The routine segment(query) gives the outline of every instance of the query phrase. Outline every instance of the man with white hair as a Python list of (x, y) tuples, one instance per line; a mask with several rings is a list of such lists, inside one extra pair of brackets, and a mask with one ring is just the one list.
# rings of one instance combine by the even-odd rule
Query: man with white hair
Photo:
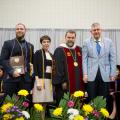
[(83, 79), (84, 83), (87, 83), (87, 91), (89, 99), (90, 100), (96, 97), (97, 96), (102, 96), (106, 98), (108, 96), (109, 92), (109, 82), (115, 80), (116, 70), (116, 57), (115, 48), (112, 40), (104, 37), (102, 35), (102, 29), (99, 23), (93, 23), (91, 26), (91, 31), (90, 29), (91, 35), (91, 37), (84, 41), (83, 47), (82, 52), (83, 50)]

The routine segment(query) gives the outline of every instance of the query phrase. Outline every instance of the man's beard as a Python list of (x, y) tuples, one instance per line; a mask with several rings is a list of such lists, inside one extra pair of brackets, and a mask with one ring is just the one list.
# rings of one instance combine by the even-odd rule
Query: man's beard
[(16, 34), (16, 38), (19, 40), (22, 40), (24, 38), (24, 34), (23, 36), (17, 36)]
[(98, 40), (100, 37), (100, 35), (96, 35), (95, 34), (94, 39)]
[(66, 43), (68, 47), (73, 47), (74, 46), (74, 42), (73, 41), (69, 41)]

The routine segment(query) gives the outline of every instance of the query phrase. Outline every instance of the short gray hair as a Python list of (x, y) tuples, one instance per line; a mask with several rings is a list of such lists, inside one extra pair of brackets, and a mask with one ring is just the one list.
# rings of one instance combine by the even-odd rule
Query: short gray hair
[(100, 24), (96, 22), (97, 23), (93, 23), (91, 26), (91, 28), (93, 28), (97, 26), (100, 26)]

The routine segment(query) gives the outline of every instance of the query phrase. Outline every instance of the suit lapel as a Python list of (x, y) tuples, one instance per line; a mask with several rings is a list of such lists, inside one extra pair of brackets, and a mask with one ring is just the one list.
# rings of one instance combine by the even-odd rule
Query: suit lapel
[(94, 42), (94, 41), (91, 37), (91, 45), (93, 49), (93, 55), (98, 56), (98, 54), (96, 48), (96, 42)]

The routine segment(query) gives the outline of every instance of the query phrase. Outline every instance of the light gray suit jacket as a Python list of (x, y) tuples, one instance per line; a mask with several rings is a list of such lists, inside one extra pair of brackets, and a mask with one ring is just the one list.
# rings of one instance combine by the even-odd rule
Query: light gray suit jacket
[(116, 74), (116, 54), (114, 45), (111, 39), (106, 38), (102, 38), (100, 42), (101, 50), (100, 49), (100, 54), (98, 55), (96, 48), (96, 43), (92, 38), (92, 37), (84, 41), (83, 47), (82, 52), (83, 50), (83, 74), (87, 74), (88, 76), (88, 81), (94, 81), (97, 73), (98, 67), (100, 68), (101, 75), (103, 79), (104, 82), (109, 82), (110, 80), (110, 76), (115, 76)]

